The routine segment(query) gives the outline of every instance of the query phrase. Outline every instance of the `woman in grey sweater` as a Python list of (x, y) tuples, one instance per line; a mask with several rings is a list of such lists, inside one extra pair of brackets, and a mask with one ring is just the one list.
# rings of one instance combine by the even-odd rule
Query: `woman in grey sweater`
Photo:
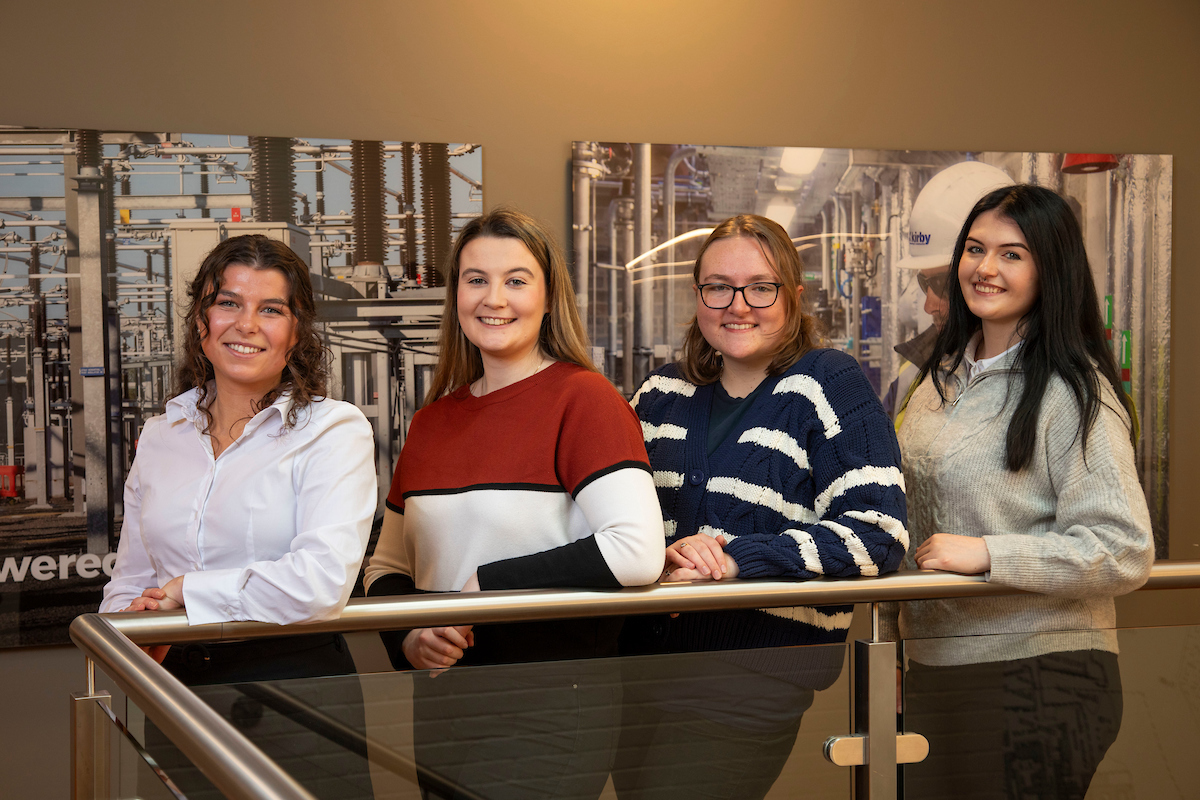
[(1134, 590), (1146, 580), (1153, 556), (1150, 520), (1135, 468), (1132, 411), (1106, 338), (1078, 222), (1063, 198), (1045, 188), (1023, 185), (999, 189), (978, 201), (960, 232), (950, 269), (948, 321), (909, 401), (899, 440), (903, 454), (912, 544), (906, 567), (986, 575), (988, 580), (1034, 593), (1016, 596), (909, 602), (899, 610), (899, 634), (906, 641), (905, 727), (930, 737), (930, 758), (905, 769), (906, 797), (1083, 797), (1098, 764), (1120, 728), (1121, 704), (1113, 596)]

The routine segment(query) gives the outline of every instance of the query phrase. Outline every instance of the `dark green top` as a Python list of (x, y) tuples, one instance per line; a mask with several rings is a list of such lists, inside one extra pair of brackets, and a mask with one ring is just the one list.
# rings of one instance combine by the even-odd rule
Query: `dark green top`
[(732, 398), (719, 381), (715, 384), (710, 411), (707, 438), (707, 453), (711, 456), (730, 432), (738, 427), (739, 422), (768, 381), (764, 380), (744, 398)]

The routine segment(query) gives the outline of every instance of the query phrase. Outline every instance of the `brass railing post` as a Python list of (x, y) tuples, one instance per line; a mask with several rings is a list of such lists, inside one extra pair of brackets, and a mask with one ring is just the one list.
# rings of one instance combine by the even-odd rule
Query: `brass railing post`
[(71, 744), (71, 797), (75, 800), (110, 800), (110, 762), (111, 722), (99, 706), (100, 702), (111, 707), (111, 695), (107, 692), (94, 691), (72, 693), (71, 716), (72, 739)]
[(897, 755), (896, 707), (897, 699), (896, 672), (896, 642), (856, 640), (854, 645), (853, 698), (853, 721), (855, 734), (866, 738), (866, 763), (854, 767), (855, 800), (892, 800), (896, 797)]

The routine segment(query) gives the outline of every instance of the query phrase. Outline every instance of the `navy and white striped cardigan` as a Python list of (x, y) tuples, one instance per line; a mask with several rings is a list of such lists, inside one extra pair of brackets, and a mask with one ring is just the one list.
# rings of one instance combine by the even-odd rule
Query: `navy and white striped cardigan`
[[(740, 578), (795, 578), (873, 576), (897, 570), (907, 546), (907, 515), (899, 448), (891, 423), (857, 362), (839, 350), (812, 350), (780, 376), (770, 377), (737, 426), (710, 457), (707, 451), (708, 422), (715, 385), (698, 386), (683, 379), (673, 363), (651, 374), (631, 401), (641, 422), (665, 523), (668, 542), (696, 533), (726, 537), (725, 551), (737, 562)], [(844, 641), (851, 618), (851, 606), (685, 615), (674, 623), (675, 637), (693, 640), (689, 649), (771, 646)]]

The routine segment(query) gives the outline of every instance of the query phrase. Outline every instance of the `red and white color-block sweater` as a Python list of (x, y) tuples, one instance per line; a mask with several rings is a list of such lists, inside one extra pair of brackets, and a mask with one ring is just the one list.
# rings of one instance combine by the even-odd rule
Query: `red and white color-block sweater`
[[(633, 411), (603, 376), (566, 363), (558, 363), (529, 378), (478, 398), (465, 386), (420, 410), (414, 417), (394, 477), (380, 538), (366, 570), (367, 595), (458, 591), (476, 571), (482, 589), (574, 587), (601, 588), (648, 584), (657, 579), (665, 563), (662, 519), (638, 420)], [(485, 663), (607, 655), (615, 650), (616, 626), (600, 621), (572, 621), (475, 627), (475, 643), (461, 663)], [(388, 645), (396, 666), (405, 666), (396, 640)]]

